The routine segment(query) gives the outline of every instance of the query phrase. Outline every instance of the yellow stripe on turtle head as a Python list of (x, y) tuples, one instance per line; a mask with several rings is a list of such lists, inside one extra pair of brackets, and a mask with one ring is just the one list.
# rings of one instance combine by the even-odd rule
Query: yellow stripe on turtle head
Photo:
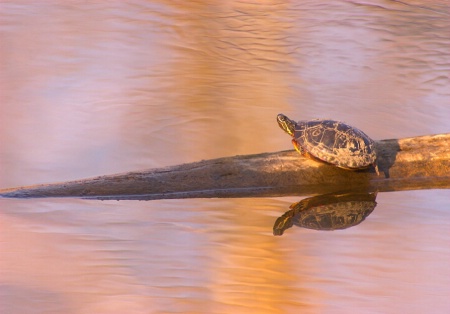
[(282, 114), (278, 114), (277, 117), (277, 121), (280, 128), (288, 134), (293, 137), (294, 135), (296, 124), (296, 122), (292, 120), (289, 119), (289, 118)]

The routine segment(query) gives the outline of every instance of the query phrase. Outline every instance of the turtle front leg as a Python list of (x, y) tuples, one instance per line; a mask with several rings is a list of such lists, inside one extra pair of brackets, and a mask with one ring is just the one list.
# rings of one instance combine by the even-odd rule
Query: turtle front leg
[(302, 156), (306, 156), (306, 151), (302, 149), (302, 148), (297, 142), (294, 138), (292, 141), (292, 143), (294, 147)]

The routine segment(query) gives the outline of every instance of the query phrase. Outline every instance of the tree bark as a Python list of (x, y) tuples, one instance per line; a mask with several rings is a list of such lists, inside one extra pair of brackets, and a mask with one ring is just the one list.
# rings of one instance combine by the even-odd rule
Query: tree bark
[(450, 134), (445, 134), (399, 139), (382, 140), (375, 143), (378, 157), (377, 163), (380, 173), (379, 177), (373, 169), (354, 171), (345, 170), (327, 164), (302, 157), (295, 150), (214, 159), (157, 169), (104, 176), (60, 183), (38, 185), (0, 190), (0, 197), (10, 198), (76, 197), (105, 200), (145, 200), (187, 198), (284, 196), (289, 195), (310, 195), (334, 192), (341, 190), (373, 190), (384, 191), (441, 188), (450, 188)]

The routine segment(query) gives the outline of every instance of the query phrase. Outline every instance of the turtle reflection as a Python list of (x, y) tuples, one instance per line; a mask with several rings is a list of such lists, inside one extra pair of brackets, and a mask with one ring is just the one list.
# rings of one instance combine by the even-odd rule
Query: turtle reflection
[(305, 228), (319, 230), (330, 230), (345, 229), (359, 224), (373, 211), (377, 204), (375, 200), (378, 192), (360, 192), (358, 193), (333, 193), (307, 198), (291, 205), (290, 210), (276, 220), (273, 229), (274, 235), (282, 235), (285, 230), (295, 225)]

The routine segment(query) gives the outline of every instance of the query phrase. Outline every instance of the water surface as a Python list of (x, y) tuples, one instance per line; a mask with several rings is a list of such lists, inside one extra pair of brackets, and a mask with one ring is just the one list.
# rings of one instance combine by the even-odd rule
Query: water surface
[[(289, 139), (278, 127), (274, 117), (281, 112), (295, 119), (334, 118), (359, 127), (375, 139), (396, 138), (449, 132), (450, 10), (447, 1), (372, 1), (367, 2), (313, 1), (303, 3), (230, 1), (206, 4), (202, 2), (136, 1), (132, 3), (6, 2), (1, 4), (0, 188), (45, 183), (165, 166), (211, 158), (290, 149)], [(272, 236), (273, 224), (298, 198), (168, 200), (147, 202), (125, 201), (93, 201), (70, 199), (26, 200), (0, 200), (0, 313), (349, 313), (442, 313), (450, 311), (450, 243), (450, 193), (447, 189), (388, 193), (379, 193), (375, 210), (359, 226), (339, 231), (317, 231), (293, 227), (280, 237)]]

